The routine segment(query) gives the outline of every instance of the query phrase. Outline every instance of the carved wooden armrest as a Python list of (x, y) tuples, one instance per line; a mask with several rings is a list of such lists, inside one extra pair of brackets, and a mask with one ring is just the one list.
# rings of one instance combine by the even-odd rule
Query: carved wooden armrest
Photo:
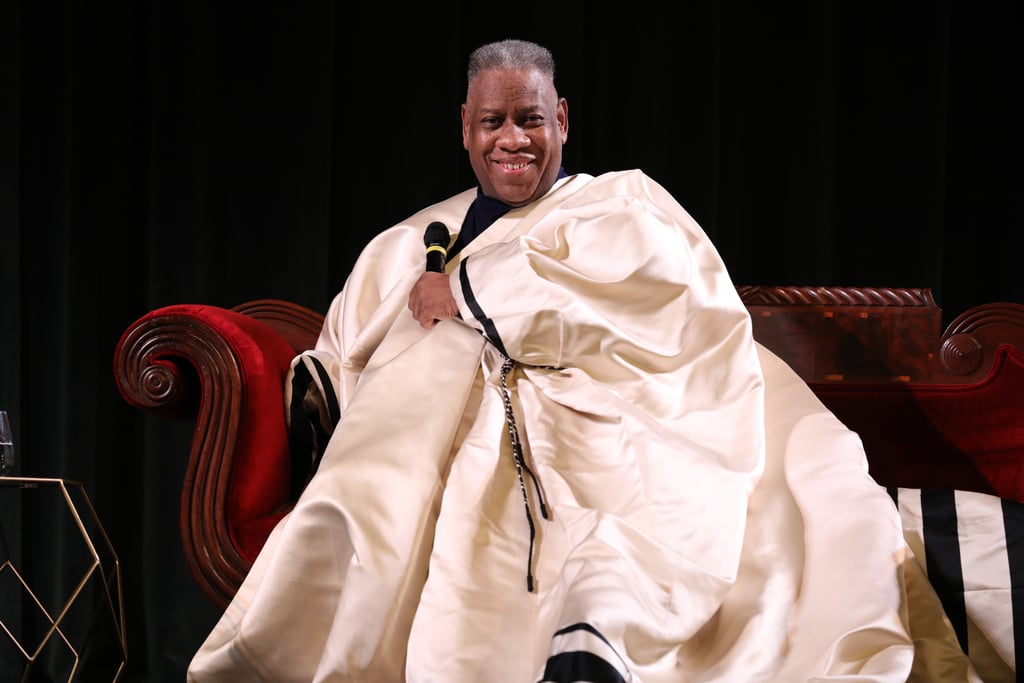
[(834, 382), (968, 383), (982, 380), (990, 373), (999, 345), (1008, 344), (1024, 352), (1024, 305), (1000, 302), (977, 306), (958, 316), (943, 332), (941, 328), (942, 312), (927, 288), (900, 288), (796, 286), (738, 286), (741, 297), (751, 314), (755, 338), (786, 361), (804, 380), (812, 384)]
[(202, 589), (218, 606), (227, 606), (274, 525), (295, 501), (289, 500), (290, 466), (283, 401), (283, 382), (294, 354), (313, 347), (323, 321), (322, 315), (295, 304), (274, 300), (259, 300), (228, 309), (202, 305), (172, 305), (149, 312), (130, 326), (117, 343), (114, 361), (115, 378), (122, 396), (132, 406), (157, 415), (196, 422), (182, 493), (180, 516), (181, 534), (188, 566)]
[(755, 338), (790, 364), (823, 402), (863, 443), (872, 476), (883, 486), (914, 488), (957, 489), (993, 494), (1024, 502), (1024, 431), (1020, 429), (1024, 407), (1024, 305), (1002, 302), (979, 305), (956, 317), (940, 335), (941, 312), (928, 289), (890, 289), (850, 287), (740, 287), (741, 296), (751, 313)]

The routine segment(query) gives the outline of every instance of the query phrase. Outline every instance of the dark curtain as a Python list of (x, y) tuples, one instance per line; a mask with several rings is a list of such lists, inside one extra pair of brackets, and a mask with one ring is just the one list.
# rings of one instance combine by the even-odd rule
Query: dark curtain
[[(67, 0), (18, 0), (0, 8), (0, 174), (0, 406), (13, 415), (20, 475), (81, 480), (117, 553), (123, 574), (129, 661), (121, 681), (182, 681), (187, 662), (219, 614), (192, 583), (179, 550), (177, 515), (189, 435), (188, 426), (145, 416), (125, 406), (113, 382), (112, 353), (121, 331), (148, 310), (172, 303), (234, 304), (265, 297), (288, 299), (324, 311), (367, 239), (417, 210), (474, 184), (460, 138), (459, 106), (465, 95), (465, 58), (481, 42), (512, 36), (534, 39), (551, 47), (559, 63), (558, 86), (569, 102), (570, 130), (564, 165), (570, 173), (641, 167), (673, 193), (715, 240), (737, 284), (912, 286), (932, 288), (947, 322), (970, 306), (998, 300), (1024, 302), (1022, 275), (1021, 23), (1016, 3), (701, 0), (679, 3), (374, 3), (141, 0), (95, 3)], [(5, 506), (3, 523), (31, 580), (45, 590), (66, 589), (69, 541), (45, 511)]]

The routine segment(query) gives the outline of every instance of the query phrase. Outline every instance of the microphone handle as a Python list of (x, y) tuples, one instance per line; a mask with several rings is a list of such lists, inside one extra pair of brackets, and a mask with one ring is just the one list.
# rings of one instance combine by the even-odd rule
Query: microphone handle
[(432, 245), (426, 249), (426, 272), (433, 272), (444, 273), (444, 268), (446, 255), (446, 251), (442, 246), (436, 245)]

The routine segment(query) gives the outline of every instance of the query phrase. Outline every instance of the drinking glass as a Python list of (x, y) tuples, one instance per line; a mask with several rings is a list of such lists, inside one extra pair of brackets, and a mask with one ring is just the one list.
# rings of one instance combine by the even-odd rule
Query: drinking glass
[(0, 411), (0, 476), (6, 476), (13, 473), (15, 458), (14, 446), (9, 417), (6, 411)]

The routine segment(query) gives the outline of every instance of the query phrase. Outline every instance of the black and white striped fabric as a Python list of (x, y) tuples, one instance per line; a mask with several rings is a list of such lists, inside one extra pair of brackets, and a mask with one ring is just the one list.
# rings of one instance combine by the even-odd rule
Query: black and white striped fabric
[(559, 630), (553, 637), (552, 648), (541, 683), (625, 683), (633, 679), (627, 668), (616, 651), (600, 632), (587, 623), (579, 623)]
[(889, 492), (899, 507), (905, 538), (939, 597), (961, 646), (984, 681), (1015, 681), (1019, 658), (1024, 660), (1024, 627), (1016, 633), (1013, 625), (1024, 621), (1024, 504), (990, 495), (966, 491), (890, 488)]
[(291, 499), (297, 499), (315, 473), (323, 456), (330, 438), (340, 418), (340, 405), (328, 371), (315, 353), (308, 352), (299, 355), (292, 361), (291, 376), (285, 387), (286, 416), (291, 460)]

